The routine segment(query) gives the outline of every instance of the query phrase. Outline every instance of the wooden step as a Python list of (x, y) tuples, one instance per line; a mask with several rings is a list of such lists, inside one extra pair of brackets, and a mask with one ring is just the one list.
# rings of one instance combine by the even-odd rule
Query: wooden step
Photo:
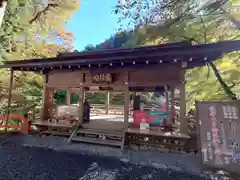
[(86, 137), (74, 136), (72, 139), (73, 143), (74, 141), (79, 142), (84, 142), (94, 144), (108, 145), (111, 146), (121, 147), (122, 141), (105, 140), (100, 139), (90, 138)]
[(44, 134), (59, 136), (65, 136), (66, 137), (67, 136), (68, 138), (71, 134), (72, 133), (64, 132), (60, 132), (56, 131), (46, 130), (47, 131), (42, 131), (39, 133)]
[(83, 128), (85, 129), (80, 129), (76, 132), (78, 133), (89, 134), (100, 135), (111, 136), (122, 137), (124, 136), (124, 132), (118, 132), (110, 131), (106, 131), (94, 129), (87, 129)]
[(44, 123), (40, 124), (39, 122), (39, 124), (35, 123), (30, 124), (33, 125), (37, 127), (47, 127), (58, 128), (71, 129), (74, 125), (75, 124), (71, 125), (73, 124), (58, 123)]

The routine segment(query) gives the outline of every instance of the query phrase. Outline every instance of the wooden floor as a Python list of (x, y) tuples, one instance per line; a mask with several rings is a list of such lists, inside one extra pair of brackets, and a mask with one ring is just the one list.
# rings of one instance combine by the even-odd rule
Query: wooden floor
[(188, 135), (176, 132), (164, 132), (155, 130), (141, 130), (138, 128), (128, 128), (127, 131), (124, 131), (124, 122), (114, 121), (94, 120), (90, 120), (90, 122), (82, 125), (78, 127), (76, 124), (71, 124), (66, 122), (61, 122), (61, 121), (57, 123), (45, 121), (36, 121), (31, 124), (39, 127), (40, 133), (45, 134), (60, 136), (65, 136), (69, 137), (69, 142), (75, 142), (107, 145), (119, 147), (123, 148), (125, 145), (131, 148), (131, 145), (136, 145), (140, 147), (151, 146), (151, 147), (158, 146), (162, 148), (169, 149), (183, 149), (184, 145), (188, 139), (191, 139)]
[(41, 126), (57, 127), (62, 127), (71, 128), (76, 125), (74, 124), (72, 124), (63, 122), (53, 123), (53, 122), (51, 123), (46, 120), (37, 120), (39, 121), (34, 121), (33, 120), (32, 125)]

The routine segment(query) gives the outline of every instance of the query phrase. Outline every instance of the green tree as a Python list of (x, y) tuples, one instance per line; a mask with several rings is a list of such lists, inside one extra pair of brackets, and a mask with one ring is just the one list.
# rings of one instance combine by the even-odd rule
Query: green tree
[[(116, 8), (116, 13), (119, 15), (120, 21), (126, 18), (130, 18), (130, 22), (138, 29), (135, 30), (136, 35), (133, 41), (135, 41), (136, 45), (157, 44), (185, 40), (191, 41), (196, 44), (201, 44), (223, 40), (239, 39), (239, 21), (237, 18), (236, 11), (234, 11), (234, 3), (238, 3), (240, 1), (229, 1), (219, 0), (214, 2), (210, 1), (206, 3), (199, 3), (199, 1), (191, 0), (178, 1), (174, 0), (167, 0), (154, 2), (149, 0), (126, 0), (124, 4), (119, 4)], [(188, 79), (192, 79), (188, 83), (189, 99), (197, 98), (198, 99), (225, 98), (236, 99), (236, 94), (239, 92), (233, 92), (239, 85), (239, 81), (233, 78), (239, 76), (239, 72), (235, 67), (239, 67), (238, 54), (229, 55), (215, 63), (209, 63), (208, 67), (196, 68), (188, 71), (187, 74)], [(218, 83), (213, 87), (200, 92), (196, 88), (208, 86), (208, 82), (214, 83), (217, 77)], [(233, 62), (227, 70), (224, 65), (228, 64), (230, 59)], [(205, 73), (207, 76), (197, 76), (198, 72)], [(214, 77), (210, 72), (209, 66), (212, 70)], [(197, 82), (200, 86), (195, 86)], [(195, 84), (192, 87), (191, 83)]]
[[(59, 0), (52, 1), (32, 0), (13, 0), (8, 2), (0, 31), (0, 38), (1, 42), (0, 47), (0, 61), (5, 60), (16, 60), (51, 57), (55, 56), (61, 52), (72, 51), (73, 49), (72, 43), (74, 39), (73, 34), (65, 31), (66, 25), (73, 14), (79, 7), (79, 1), (67, 1), (67, 2)], [(39, 107), (41, 103), (42, 86), (43, 80), (40, 75), (16, 72), (15, 75), (15, 80), (13, 91), (13, 103), (23, 107), (28, 104), (33, 105), (37, 102)], [(2, 91), (0, 100), (1, 104), (6, 104), (6, 98), (8, 90), (8, 82), (9, 72), (0, 69), (0, 83)]]

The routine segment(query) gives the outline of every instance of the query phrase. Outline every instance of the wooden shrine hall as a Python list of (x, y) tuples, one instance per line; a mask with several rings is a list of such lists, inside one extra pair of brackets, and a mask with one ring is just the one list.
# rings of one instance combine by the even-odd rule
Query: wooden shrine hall
[[(11, 90), (13, 82), (13, 73), (17, 71), (34, 72), (42, 75), (45, 79), (41, 117), (32, 122), (38, 129), (40, 133), (46, 133), (54, 135), (58, 135), (63, 134), (69, 137), (69, 143), (77, 141), (83, 142), (98, 143), (107, 145), (118, 146), (122, 148), (129, 146), (143, 147), (148, 146), (171, 150), (182, 150), (186, 141), (190, 138), (188, 135), (188, 121), (186, 115), (185, 71), (188, 69), (205, 65), (209, 62), (221, 58), (225, 53), (229, 53), (240, 49), (240, 41), (223, 41), (215, 43), (202, 45), (193, 45), (188, 42), (181, 42), (177, 43), (126, 49), (121, 49), (91, 52), (77, 52), (59, 54), (56, 58), (52, 58), (12, 61), (6, 61), (0, 68), (7, 68), (11, 69), (11, 73), (8, 103), (11, 106)], [(98, 119), (94, 120), (89, 120), (89, 113), (91, 104), (84, 100), (84, 92), (88, 91), (124, 92), (124, 114), (123, 121), (115, 121)], [(130, 92), (154, 92), (164, 88), (167, 94), (166, 99), (167, 108), (165, 114), (161, 112), (152, 112), (143, 108), (133, 109), (130, 106)], [(180, 92), (180, 111), (179, 116), (180, 122), (180, 126), (179, 130), (166, 130), (174, 128), (165, 128), (167, 127), (173, 127), (172, 116), (172, 110), (174, 102), (174, 90), (177, 88)], [(67, 99), (65, 105), (56, 105), (53, 101), (54, 92), (59, 89), (63, 89), (67, 90)], [(70, 94), (74, 92), (79, 94), (79, 105), (70, 105)], [(129, 122), (130, 114), (133, 110), (133, 122)], [(164, 120), (165, 124), (160, 122)]]

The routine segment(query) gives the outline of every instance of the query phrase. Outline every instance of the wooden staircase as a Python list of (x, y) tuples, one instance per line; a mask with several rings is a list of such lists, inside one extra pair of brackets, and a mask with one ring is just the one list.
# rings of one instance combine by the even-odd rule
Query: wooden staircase
[(83, 128), (78, 126), (73, 132), (68, 140), (68, 143), (73, 142), (82, 142), (94, 144), (108, 145), (109, 146), (119, 147), (123, 148), (125, 139), (125, 133), (123, 132), (119, 132), (108, 130), (95, 129), (87, 128)]

